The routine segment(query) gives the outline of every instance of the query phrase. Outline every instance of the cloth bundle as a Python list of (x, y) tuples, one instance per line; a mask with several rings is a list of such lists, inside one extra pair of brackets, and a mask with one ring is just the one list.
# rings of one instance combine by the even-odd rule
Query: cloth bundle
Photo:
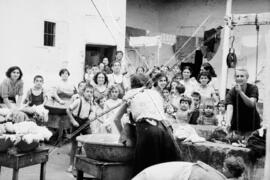
[(174, 131), (174, 136), (179, 139), (182, 140), (184, 140), (184, 142), (191, 142), (195, 143), (200, 142), (204, 142), (206, 141), (205, 138), (199, 136), (194, 128), (189, 125), (181, 125), (177, 127)]

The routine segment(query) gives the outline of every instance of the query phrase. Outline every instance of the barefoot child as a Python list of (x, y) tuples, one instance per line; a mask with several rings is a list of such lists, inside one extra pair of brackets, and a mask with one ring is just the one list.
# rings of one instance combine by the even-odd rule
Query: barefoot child
[[(90, 119), (94, 118), (92, 117), (94, 113), (92, 109), (93, 108), (93, 104), (91, 101), (93, 97), (93, 86), (89, 85), (86, 85), (83, 92), (83, 96), (75, 100), (67, 109), (67, 115), (69, 116), (71, 124), (72, 124), (72, 132), (73, 132)], [(76, 136), (72, 138), (72, 144), (70, 154), (70, 166), (68, 170), (70, 172), (71, 172), (74, 164), (74, 159), (78, 145), (76, 140)], [(90, 134), (91, 132), (90, 125), (89, 127), (82, 130), (81, 133), (84, 134)]]

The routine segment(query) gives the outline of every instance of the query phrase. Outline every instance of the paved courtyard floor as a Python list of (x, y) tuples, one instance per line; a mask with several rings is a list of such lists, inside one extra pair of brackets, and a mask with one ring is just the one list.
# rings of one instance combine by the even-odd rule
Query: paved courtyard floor
[[(70, 145), (64, 145), (63, 147), (55, 149), (49, 156), (49, 161), (47, 162), (46, 171), (46, 180), (75, 180), (76, 178), (70, 173), (66, 171), (69, 165), (69, 158), (68, 154), (70, 149)], [(41, 165), (37, 165), (33, 166), (20, 169), (19, 174), (19, 180), (39, 180), (40, 166)], [(3, 167), (1, 169), (0, 180), (11, 180), (12, 178), (12, 169), (11, 169)], [(50, 150), (54, 147), (49, 146)]]

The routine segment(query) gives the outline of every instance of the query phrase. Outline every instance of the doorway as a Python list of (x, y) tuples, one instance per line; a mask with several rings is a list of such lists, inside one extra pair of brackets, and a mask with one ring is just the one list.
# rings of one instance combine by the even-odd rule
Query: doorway
[(109, 63), (111, 63), (114, 59), (116, 51), (116, 46), (112, 46), (98, 45), (86, 44), (85, 51), (85, 67), (88, 66), (98, 65), (102, 60), (105, 56), (106, 57), (109, 59)]

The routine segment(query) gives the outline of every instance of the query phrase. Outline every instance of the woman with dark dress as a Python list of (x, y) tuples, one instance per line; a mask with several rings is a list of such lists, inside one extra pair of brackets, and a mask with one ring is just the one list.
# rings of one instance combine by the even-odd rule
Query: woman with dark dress
[[(23, 93), (23, 88), (24, 84), (22, 80), (23, 73), (22, 72), (19, 66), (12, 66), (7, 70), (6, 75), (7, 78), (0, 84), (0, 104), (4, 104), (2, 106), (10, 109), (17, 108), (21, 105)], [(17, 96), (17, 100), (16, 98)]]
[(176, 143), (167, 124), (164, 122), (165, 116), (163, 105), (163, 99), (160, 93), (155, 90), (151, 89), (144, 89), (145, 84), (149, 80), (142, 74), (136, 74), (131, 77), (131, 90), (124, 96), (124, 100), (130, 101), (121, 106), (115, 118), (115, 122), (118, 129), (121, 133), (122, 129), (120, 120), (123, 115), (126, 111), (129, 106), (133, 121), (135, 122), (136, 128), (136, 140), (134, 164), (134, 173), (135, 175), (145, 168), (155, 164), (171, 161), (175, 161), (180, 159), (180, 153), (179, 148)]

